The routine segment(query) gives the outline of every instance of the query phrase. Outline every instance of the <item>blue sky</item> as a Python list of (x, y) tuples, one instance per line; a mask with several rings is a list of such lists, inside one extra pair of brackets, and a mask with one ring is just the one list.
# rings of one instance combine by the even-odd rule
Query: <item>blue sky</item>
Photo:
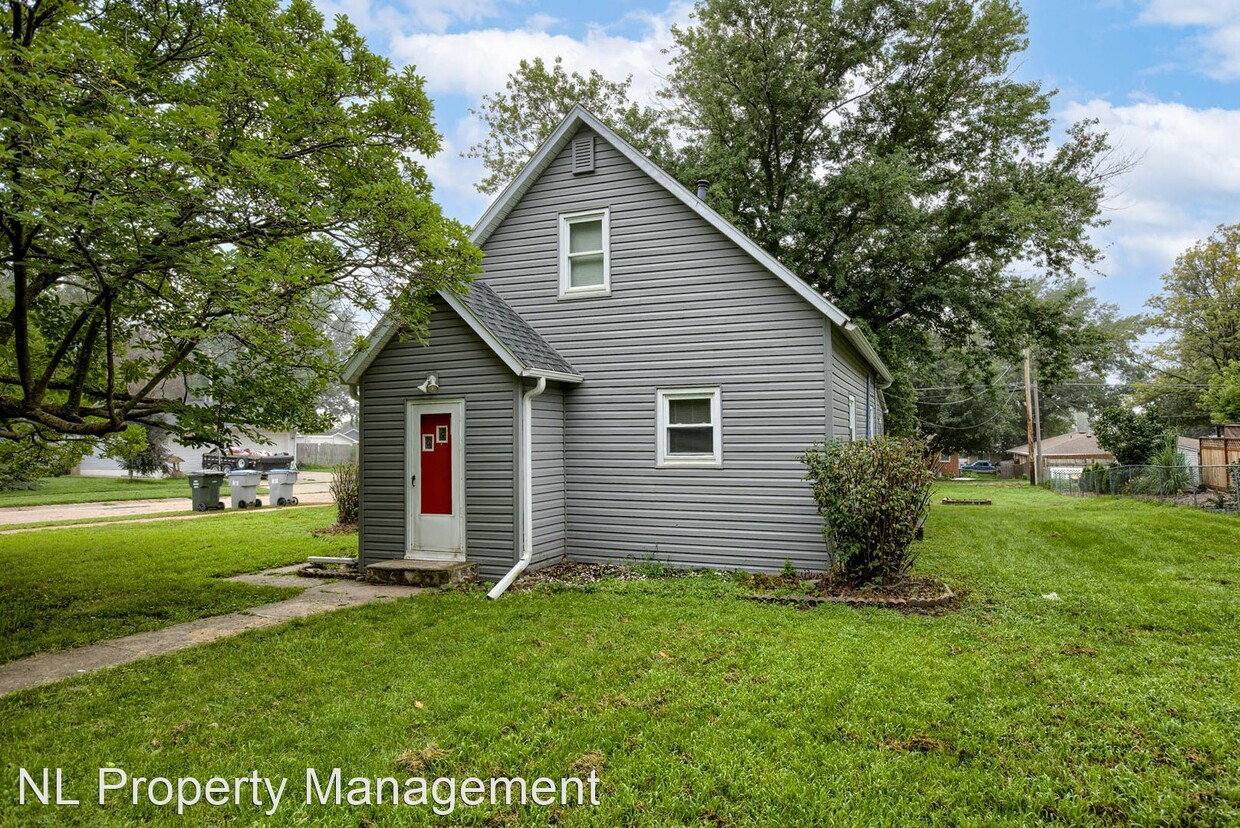
[[(1017, 74), (1059, 90), (1054, 109), (1060, 129), (1081, 118), (1097, 118), (1124, 152), (1140, 157), (1139, 166), (1117, 183), (1108, 199), (1108, 225), (1094, 235), (1106, 255), (1101, 275), (1091, 275), (1098, 295), (1127, 312), (1139, 312), (1179, 253), (1221, 223), (1240, 223), (1240, 0), (1028, 0), (1023, 4), (1030, 21), (1030, 45)], [(596, 68), (612, 79), (632, 73), (638, 97), (650, 94), (666, 65), (661, 50), (670, 43), (669, 26), (687, 21), (692, 5), (682, 0), (614, 0), (605, 4), (508, 0), (314, 0), (325, 14), (345, 13), (364, 31), (373, 47), (398, 65), (413, 64), (426, 79), (446, 148), (427, 165), (447, 214), (472, 223), (489, 202), (472, 188), (480, 176), (480, 164), (459, 155), (482, 136), (480, 123), (467, 112), (485, 92), (496, 91), (520, 58), (562, 56), (569, 70)]]

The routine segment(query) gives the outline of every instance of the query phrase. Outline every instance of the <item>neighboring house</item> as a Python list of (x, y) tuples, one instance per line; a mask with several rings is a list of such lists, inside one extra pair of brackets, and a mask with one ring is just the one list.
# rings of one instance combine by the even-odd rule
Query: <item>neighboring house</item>
[(1200, 465), (1200, 453), (1201, 447), (1200, 438), (1179, 436), (1177, 439), (1179, 449), (1179, 453), (1183, 456), (1188, 466), (1193, 467)]
[(939, 476), (950, 478), (956, 478), (961, 476), (961, 459), (959, 453), (941, 453), (937, 465), (936, 471)]
[(309, 444), (314, 445), (332, 445), (355, 446), (359, 443), (359, 430), (353, 425), (341, 424), (326, 432), (317, 434), (298, 434), (295, 441), (297, 445)]
[[(1092, 433), (1072, 431), (1068, 433), (1046, 438), (1041, 441), (1041, 455), (1042, 465), (1048, 467), (1060, 467), (1078, 470), (1096, 463), (1109, 464), (1115, 461), (1114, 455), (1102, 449)], [(1029, 462), (1029, 448), (1027, 444), (1013, 448), (1008, 451), (1017, 463), (1025, 464)]]
[(360, 564), (403, 558), (475, 561), (483, 577), (493, 579), (570, 556), (577, 561), (657, 560), (674, 565), (777, 571), (789, 560), (798, 569), (822, 569), (828, 562), (822, 529), (799, 456), (815, 439), (862, 439), (883, 432), (883, 388), (892, 379), (869, 342), (844, 314), (585, 110), (577, 106), (476, 224), (471, 240), (484, 251), (483, 270), (466, 295), (443, 292), (434, 297), (426, 344), (403, 338), (390, 322), (381, 323), (344, 373), (360, 396), (361, 452)]
[[(294, 432), (260, 432), (267, 442), (262, 442), (246, 439), (240, 439), (234, 448), (261, 454), (292, 454), (294, 447)], [(85, 457), (73, 473), (85, 476), (123, 476), (127, 475), (116, 460), (103, 457), (97, 448), (92, 454)], [(200, 447), (196, 448), (184, 446), (170, 437), (166, 443), (169, 453), (182, 459), (178, 466), (180, 473), (190, 473), (202, 471), (202, 455), (212, 450)]]

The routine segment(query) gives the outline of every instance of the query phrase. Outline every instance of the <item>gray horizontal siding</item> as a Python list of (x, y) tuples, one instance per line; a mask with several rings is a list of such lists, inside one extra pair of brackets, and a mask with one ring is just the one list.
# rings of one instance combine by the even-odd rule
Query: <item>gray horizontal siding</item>
[[(839, 331), (835, 329), (832, 342), (833, 360), (834, 394), (833, 417), (835, 438), (845, 440), (849, 438), (849, 395), (855, 396), (857, 411), (857, 439), (864, 439), (865, 435), (868, 366), (852, 346)], [(877, 397), (872, 376), (869, 387), (869, 397), (875, 434), (881, 434), (881, 420), (877, 415)]]
[[(819, 518), (802, 476), (799, 453), (826, 430), (826, 344), (822, 314), (599, 138), (595, 174), (571, 176), (567, 153), (556, 159), (485, 242), (484, 280), (586, 378), (564, 394), (568, 553), (576, 560), (613, 561), (654, 556), (677, 565), (777, 570), (787, 558), (801, 568), (822, 568), (827, 559)], [(655, 406), (658, 387), (719, 385), (722, 396), (724, 468), (656, 468)], [(558, 214), (610, 207), (611, 297), (558, 300)]]
[(533, 524), (534, 547), (530, 569), (536, 569), (559, 561), (567, 552), (567, 531), (565, 491), (565, 455), (564, 392), (559, 385), (549, 385), (544, 393), (533, 400)]
[(363, 564), (405, 556), (407, 476), (405, 465), (406, 402), (427, 397), (416, 390), (429, 373), (436, 373), (441, 387), (436, 397), (465, 399), (466, 546), (469, 560), (476, 561), (484, 578), (500, 578), (515, 562), (514, 483), (514, 405), (518, 384), (511, 372), (474, 332), (438, 299), (428, 322), (428, 346), (410, 341), (390, 342), (363, 374), (361, 410), (362, 509), (359, 541)]

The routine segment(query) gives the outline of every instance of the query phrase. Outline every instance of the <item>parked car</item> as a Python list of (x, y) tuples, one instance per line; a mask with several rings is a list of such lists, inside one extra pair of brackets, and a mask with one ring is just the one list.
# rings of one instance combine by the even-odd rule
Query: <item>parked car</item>
[(997, 473), (999, 469), (995, 465), (988, 461), (980, 460), (972, 463), (961, 465), (961, 471), (968, 471), (978, 473)]

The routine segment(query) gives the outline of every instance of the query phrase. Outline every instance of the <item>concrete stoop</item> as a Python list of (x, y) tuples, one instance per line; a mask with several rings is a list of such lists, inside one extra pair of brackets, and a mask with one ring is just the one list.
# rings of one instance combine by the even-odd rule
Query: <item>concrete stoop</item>
[(366, 567), (365, 578), (368, 582), (377, 583), (421, 587), (445, 587), (453, 584), (474, 581), (477, 577), (477, 565), (473, 562), (397, 559), (372, 564)]

